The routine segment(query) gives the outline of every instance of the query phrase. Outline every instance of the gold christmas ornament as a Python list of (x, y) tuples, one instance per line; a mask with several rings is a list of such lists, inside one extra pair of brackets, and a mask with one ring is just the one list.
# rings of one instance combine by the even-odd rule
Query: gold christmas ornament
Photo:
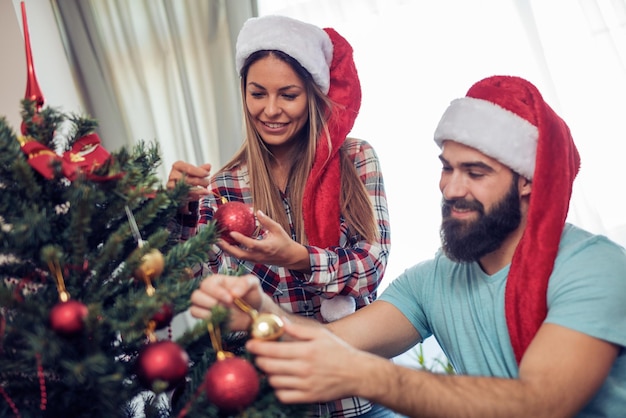
[[(152, 249), (142, 256), (140, 266), (135, 269), (133, 273), (134, 277), (145, 282), (146, 286), (146, 291), (149, 296), (153, 296), (155, 292), (155, 288), (152, 284), (152, 280), (160, 276), (163, 272), (165, 263), (163, 255), (158, 249)], [(125, 206), (126, 213), (129, 221), (131, 231), (138, 244), (138, 249), (142, 248), (145, 242), (142, 238), (133, 214), (129, 207)]]
[(277, 340), (284, 334), (284, 321), (277, 315), (269, 313), (260, 313), (245, 302), (239, 298), (235, 298), (234, 302), (241, 310), (249, 314), (253, 320), (250, 329), (250, 333), (253, 338), (264, 340)]
[(281, 318), (274, 314), (260, 314), (255, 318), (253, 318), (253, 323), (250, 331), (253, 338), (265, 340), (278, 340), (283, 334), (283, 326), (284, 324)]
[(164, 258), (162, 253), (156, 249), (152, 249), (142, 256), (140, 266), (134, 270), (134, 277), (143, 281), (146, 283), (146, 291), (151, 297), (156, 290), (152, 284), (152, 280), (160, 276), (164, 269)]

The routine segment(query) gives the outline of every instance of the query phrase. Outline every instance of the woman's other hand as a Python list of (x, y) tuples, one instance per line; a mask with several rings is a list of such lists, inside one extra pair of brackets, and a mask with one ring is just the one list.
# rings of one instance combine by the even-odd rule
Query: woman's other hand
[(204, 164), (199, 166), (195, 166), (189, 163), (182, 161), (176, 161), (172, 166), (171, 170), (168, 176), (168, 180), (166, 184), (167, 189), (173, 189), (178, 181), (183, 181), (192, 187), (189, 192), (188, 199), (190, 201), (197, 201), (203, 197), (210, 194), (210, 191), (206, 188), (209, 184), (209, 180), (211, 165), (209, 164)]
[(310, 272), (310, 268), (309, 253), (306, 247), (291, 239), (288, 233), (276, 222), (271, 219), (261, 211), (257, 211), (256, 215), (261, 227), (261, 234), (257, 237), (249, 237), (237, 232), (231, 232), (230, 236), (240, 244), (238, 245), (232, 245), (223, 240), (218, 240), (218, 245), (221, 249), (237, 259), (253, 262), (257, 264), (273, 265), (280, 266), (290, 269), (305, 272)]

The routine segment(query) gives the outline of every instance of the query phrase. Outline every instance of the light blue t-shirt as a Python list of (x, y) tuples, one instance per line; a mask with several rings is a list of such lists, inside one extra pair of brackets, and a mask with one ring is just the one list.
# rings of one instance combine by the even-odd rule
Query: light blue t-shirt
[[(505, 317), (504, 296), (509, 266), (491, 276), (484, 273), (477, 263), (454, 263), (441, 252), (437, 252), (435, 258), (413, 266), (392, 282), (379, 298), (396, 306), (412, 323), (424, 340), (433, 334), (458, 374), (518, 378), (518, 368), (510, 341)], [(626, 301), (626, 250), (604, 237), (592, 234), (567, 223), (560, 242), (559, 251), (549, 283), (547, 294), (548, 312), (546, 322), (560, 325), (623, 346), (609, 376), (599, 391), (578, 417), (622, 416), (626, 410)]]

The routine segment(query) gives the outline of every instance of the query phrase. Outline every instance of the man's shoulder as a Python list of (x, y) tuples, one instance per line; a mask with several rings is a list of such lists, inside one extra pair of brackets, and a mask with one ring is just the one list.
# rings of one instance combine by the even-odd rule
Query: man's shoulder
[(419, 275), (423, 277), (425, 273), (433, 276), (442, 275), (453, 276), (459, 273), (459, 270), (465, 271), (470, 270), (473, 263), (462, 263), (456, 262), (447, 257), (442, 249), (440, 247), (432, 258), (421, 261), (415, 264), (406, 270), (406, 273), (410, 275)]
[(626, 253), (623, 247), (610, 239), (605, 235), (593, 233), (570, 223), (566, 223), (563, 230), (559, 247), (559, 255), (564, 254), (575, 254), (581, 251), (606, 251), (607, 249), (615, 251), (618, 254), (623, 253), (626, 258)]
[(590, 278), (591, 282), (596, 280), (607, 281), (616, 280), (626, 283), (623, 279), (626, 271), (626, 251), (623, 247), (601, 234), (595, 234), (571, 224), (566, 224), (562, 236), (552, 275), (560, 276)]

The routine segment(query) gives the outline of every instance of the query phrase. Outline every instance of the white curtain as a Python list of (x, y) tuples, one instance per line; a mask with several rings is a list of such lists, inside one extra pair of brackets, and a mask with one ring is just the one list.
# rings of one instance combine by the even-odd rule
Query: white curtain
[[(406, 268), (433, 255), (439, 245), (440, 195), (438, 188), (440, 165), (437, 156), (439, 151), (432, 141), (434, 129), (450, 100), (464, 95), (472, 83), (492, 74), (519, 75), (533, 82), (551, 105), (568, 123), (582, 157), (582, 165), (572, 198), (569, 221), (594, 232), (607, 235), (626, 247), (626, 204), (624, 164), (626, 133), (624, 98), (626, 94), (626, 8), (624, 0), (443, 0), (431, 1), (409, 0), (258, 0), (259, 14), (284, 14), (320, 25), (334, 27), (352, 43), (363, 89), (362, 109), (351, 134), (371, 142), (379, 154), (385, 179), (391, 220), (392, 246), (383, 288)], [(442, 358), (437, 344), (430, 338), (423, 346), (426, 359)], [(414, 365), (415, 353), (409, 352), (396, 360)]]
[(196, 164), (210, 163), (217, 167), (235, 152), (241, 143), (242, 126), (237, 74), (234, 68), (233, 41), (242, 22), (253, 13), (250, 1), (231, 2), (215, 0), (158, 1), (138, 0), (55, 0), (67, 41), (90, 112), (100, 123), (104, 145), (115, 149), (121, 146), (130, 146), (138, 140), (158, 141), (163, 159), (161, 176), (165, 177), (172, 163), (180, 159)]

